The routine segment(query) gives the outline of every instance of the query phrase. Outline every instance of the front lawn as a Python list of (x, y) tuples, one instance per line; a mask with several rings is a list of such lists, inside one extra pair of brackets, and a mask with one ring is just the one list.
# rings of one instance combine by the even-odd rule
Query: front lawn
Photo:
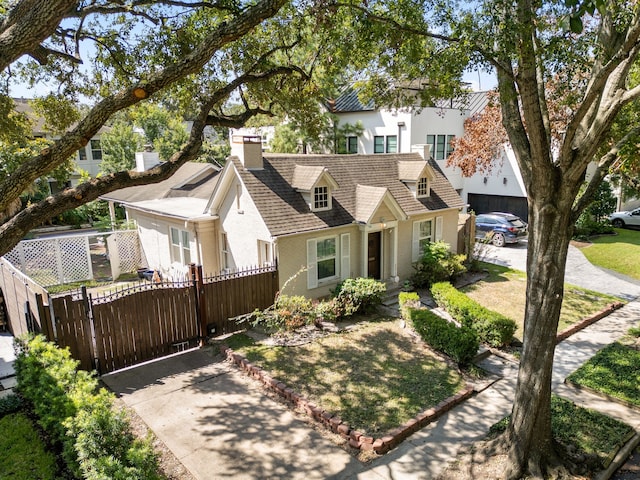
[(609, 235), (596, 237), (591, 239), (592, 244), (584, 247), (580, 250), (592, 264), (611, 270), (615, 271), (633, 278), (640, 280), (640, 231), (624, 229), (615, 229), (616, 235)]
[(329, 335), (313, 342), (299, 347), (273, 347), (261, 345), (241, 345), (231, 340), (230, 346), (294, 390), (334, 414), (338, 415), (353, 428), (372, 436), (378, 436), (404, 423), (422, 411), (435, 405), (459, 391), (464, 385), (463, 379), (456, 369), (440, 360), (423, 346), (415, 342), (399, 324), (397, 320), (360, 324), (349, 331)]
[(640, 407), (640, 351), (632, 345), (626, 345), (620, 342), (615, 342), (601, 350), (586, 363), (568, 377), (568, 380), (580, 386), (584, 386), (607, 395)]
[(43, 443), (30, 420), (23, 414), (15, 413), (4, 416), (0, 420), (0, 478), (16, 480), (53, 480), (58, 478), (56, 474), (57, 470), (55, 456), (45, 451)]
[[(490, 263), (480, 262), (480, 267), (490, 273), (486, 278), (462, 289), (468, 296), (482, 305), (515, 320), (519, 327), (513, 337), (522, 340), (526, 293), (526, 276), (525, 272)], [(619, 298), (604, 294), (594, 292), (566, 284), (558, 331), (559, 332), (571, 325), (601, 310), (613, 302), (620, 302)]]

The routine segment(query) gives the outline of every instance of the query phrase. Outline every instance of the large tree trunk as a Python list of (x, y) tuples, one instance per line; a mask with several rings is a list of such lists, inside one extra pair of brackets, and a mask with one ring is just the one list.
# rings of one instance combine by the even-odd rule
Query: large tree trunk
[(556, 336), (563, 296), (564, 274), (569, 243), (572, 235), (571, 205), (575, 196), (568, 186), (556, 181), (554, 185), (540, 185), (554, 181), (548, 178), (539, 180), (533, 190), (545, 191), (547, 195), (530, 195), (529, 217), (532, 228), (529, 235), (527, 267), (527, 300), (524, 323), (524, 342), (511, 421), (504, 438), (508, 447), (510, 465), (505, 478), (516, 479), (526, 473), (540, 478), (546, 469), (559, 465), (552, 443), (550, 402), (552, 369), (556, 340)]

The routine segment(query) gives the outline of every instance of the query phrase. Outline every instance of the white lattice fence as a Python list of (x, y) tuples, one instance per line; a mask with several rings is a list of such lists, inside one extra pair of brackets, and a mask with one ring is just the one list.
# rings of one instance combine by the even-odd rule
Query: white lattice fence
[(46, 239), (28, 240), (20, 242), (14, 249), (5, 256), (15, 267), (41, 285), (46, 286), (93, 279), (93, 274), (89, 246), (88, 236), (70, 236)]
[(119, 266), (121, 273), (131, 273), (136, 271), (142, 264), (140, 243), (137, 230), (129, 230), (127, 231), (117, 231), (113, 233), (116, 239), (120, 262)]

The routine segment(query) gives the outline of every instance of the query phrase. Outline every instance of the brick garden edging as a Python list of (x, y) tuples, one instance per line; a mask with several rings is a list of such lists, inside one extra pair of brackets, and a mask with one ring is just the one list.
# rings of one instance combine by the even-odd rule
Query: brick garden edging
[(285, 384), (272, 377), (258, 366), (252, 364), (244, 357), (236, 353), (226, 345), (221, 345), (221, 351), (228, 359), (254, 378), (262, 382), (264, 386), (303, 411), (312, 418), (349, 442), (350, 447), (366, 451), (372, 450), (378, 454), (384, 454), (401, 443), (405, 439), (468, 398), (474, 393), (473, 387), (467, 386), (455, 395), (444, 400), (437, 405), (422, 412), (402, 425), (388, 432), (382, 438), (375, 438), (353, 429), (339, 417), (329, 412), (295, 392)]
[(587, 317), (579, 322), (572, 325), (563, 331), (557, 334), (556, 339), (556, 343), (559, 343), (570, 336), (614, 312), (616, 310), (625, 305), (620, 302), (615, 302), (610, 304), (602, 310), (589, 317)]

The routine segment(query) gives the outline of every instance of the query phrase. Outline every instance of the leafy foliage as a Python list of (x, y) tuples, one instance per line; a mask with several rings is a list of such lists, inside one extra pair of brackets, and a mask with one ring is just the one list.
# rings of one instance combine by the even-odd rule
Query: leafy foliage
[(400, 292), (398, 296), (398, 301), (402, 318), (409, 321), (409, 315), (410, 309), (415, 309), (420, 308), (421, 304), (419, 295), (415, 292)]
[(441, 241), (430, 242), (424, 247), (424, 251), (422, 255), (414, 266), (415, 272), (411, 278), (411, 282), (418, 287), (428, 287), (434, 283), (447, 280), (451, 280), (466, 271), (464, 263), (467, 257), (463, 254), (455, 254), (451, 252), (449, 244)]
[(444, 308), (455, 319), (476, 332), (480, 341), (496, 348), (510, 343), (517, 328), (516, 322), (498, 313), (485, 308), (455, 288), (449, 282), (442, 282), (432, 285), (431, 292), (438, 305)]
[(478, 351), (479, 343), (476, 333), (471, 329), (463, 325), (459, 327), (434, 313), (426, 309), (413, 309), (409, 308), (408, 314), (412, 325), (414, 329), (421, 337), (426, 342), (433, 348), (444, 353), (461, 365), (465, 365), (469, 364)]
[(22, 408), (23, 404), (22, 398), (15, 394), (11, 394), (0, 398), (0, 418), (8, 414), (16, 412)]
[(94, 375), (77, 369), (79, 362), (72, 359), (68, 349), (62, 350), (40, 336), (30, 338), (17, 339), (19, 351), (15, 364), (19, 393), (32, 404), (40, 425), (50, 436), (52, 442), (62, 448), (64, 457), (69, 467), (77, 476), (91, 480), (139, 478), (154, 479), (159, 478), (157, 472), (157, 460), (149, 441), (143, 442), (133, 437), (128, 423), (123, 413), (113, 409), (113, 395), (103, 389), (98, 390), (97, 380)]
[(371, 278), (364, 278), (360, 277), (355, 279), (349, 278), (338, 284), (332, 292), (337, 305), (338, 313), (337, 317), (347, 317), (359, 313), (367, 313), (382, 302), (382, 297), (386, 290), (386, 286), (384, 283)]

